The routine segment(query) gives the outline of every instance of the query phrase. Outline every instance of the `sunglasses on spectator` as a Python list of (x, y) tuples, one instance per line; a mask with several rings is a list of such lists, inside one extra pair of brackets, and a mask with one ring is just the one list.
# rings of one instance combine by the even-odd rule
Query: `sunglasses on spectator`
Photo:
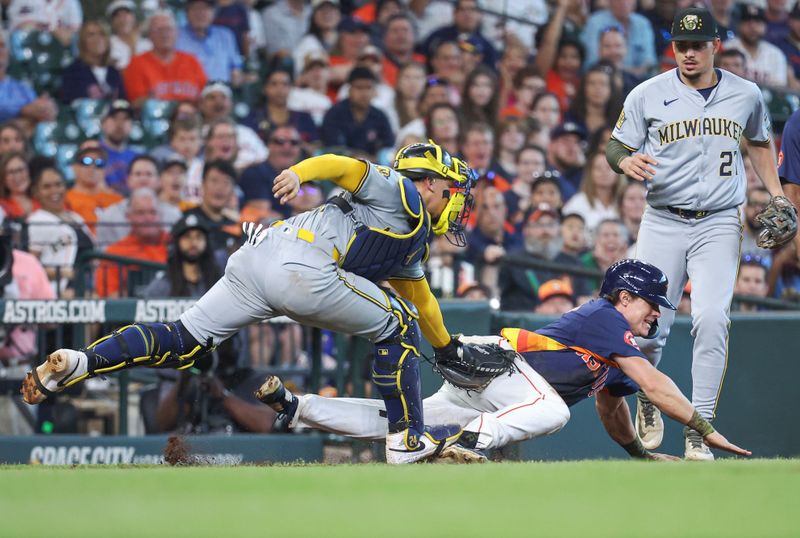
[(278, 137), (274, 137), (269, 140), (271, 144), (279, 145), (283, 145), (300, 146), (300, 139), (289, 139)]
[(78, 162), (84, 166), (91, 166), (93, 165), (98, 168), (104, 168), (106, 164), (105, 160), (101, 158), (94, 158), (87, 156), (83, 156), (85, 157), (80, 158)]

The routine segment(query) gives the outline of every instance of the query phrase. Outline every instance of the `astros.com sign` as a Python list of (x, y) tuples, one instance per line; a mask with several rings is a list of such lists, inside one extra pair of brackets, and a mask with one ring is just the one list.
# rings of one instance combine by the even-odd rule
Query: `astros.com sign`
[(194, 304), (194, 299), (154, 299), (152, 300), (116, 300), (112, 301), (98, 300), (4, 300), (4, 306), (2, 318), (4, 324), (84, 323), (127, 322), (162, 322), (178, 319), (180, 315)]

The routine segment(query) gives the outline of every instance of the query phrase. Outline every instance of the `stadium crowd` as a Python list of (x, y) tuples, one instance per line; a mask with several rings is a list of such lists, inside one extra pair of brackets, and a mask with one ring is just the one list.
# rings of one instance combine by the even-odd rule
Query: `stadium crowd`
[[(95, 2), (85, 14), (78, 0), (13, 0), (1, 2), (4, 30), (0, 37), (0, 211), (5, 237), (15, 245), (4, 298), (35, 299), (86, 297), (199, 297), (217, 279), (240, 242), (242, 221), (270, 223), (321, 204), (331, 193), (328, 185), (305, 184), (299, 196), (284, 207), (271, 195), (272, 178), (310, 154), (332, 151), (391, 165), (397, 148), (431, 138), (453, 154), (464, 158), (480, 175), (466, 248), (436, 239), (428, 264), (432, 285), (441, 296), (488, 299), (503, 310), (560, 314), (596, 295), (600, 278), (573, 275), (569, 268), (605, 270), (615, 261), (633, 255), (645, 203), (646, 187), (610, 170), (604, 150), (627, 92), (651, 75), (675, 66), (668, 35), (675, 11), (701, 2), (679, 0), (518, 0), (501, 3), (484, 0), (273, 0), (119, 0)], [(734, 4), (733, 0), (707, 0), (724, 44), (719, 66), (754, 81), (794, 109), (800, 87), (800, 1), (771, 0)], [(770, 199), (745, 155), (748, 189), (743, 212), (744, 239), (737, 294), (798, 300), (800, 274), (792, 247), (774, 253), (755, 246), (760, 225), (753, 219)], [(254, 328), (222, 354), (249, 356), (249, 367), (308, 364), (299, 326)], [(29, 329), (8, 330), (0, 354), (6, 366), (28, 358), (35, 348)], [(175, 393), (188, 390), (178, 377), (162, 387), (157, 419), (161, 429), (172, 429), (181, 410), (174, 405)], [(241, 427), (262, 422), (243, 398), (233, 412)], [(163, 271), (139, 274), (135, 260), (164, 264)], [(546, 270), (511, 260), (551, 261)], [(690, 283), (680, 309), (688, 313)], [(775, 117), (776, 139), (785, 118)], [(741, 311), (765, 308), (744, 302)], [(212, 383), (215, 394), (227, 391), (226, 387)]]

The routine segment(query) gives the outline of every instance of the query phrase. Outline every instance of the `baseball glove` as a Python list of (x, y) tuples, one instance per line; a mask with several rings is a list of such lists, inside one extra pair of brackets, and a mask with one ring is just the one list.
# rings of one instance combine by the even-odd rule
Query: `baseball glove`
[(486, 387), (492, 380), (501, 375), (506, 374), (511, 375), (516, 369), (514, 362), (517, 353), (512, 350), (506, 350), (495, 344), (464, 344), (454, 339), (446, 346), (435, 350), (433, 370), (438, 373), (449, 383), (461, 389), (479, 391)]
[(759, 234), (757, 241), (757, 245), (762, 248), (775, 249), (787, 243), (793, 239), (797, 232), (797, 210), (789, 199), (783, 196), (776, 196), (771, 199), (765, 209), (756, 216), (756, 220), (763, 225), (763, 229)]

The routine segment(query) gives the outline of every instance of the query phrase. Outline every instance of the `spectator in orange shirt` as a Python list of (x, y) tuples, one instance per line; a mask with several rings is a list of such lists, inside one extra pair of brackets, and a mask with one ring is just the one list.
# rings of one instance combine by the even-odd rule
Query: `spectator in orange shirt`
[(177, 32), (177, 25), (173, 14), (168, 11), (157, 11), (148, 20), (148, 36), (153, 44), (153, 50), (135, 56), (124, 72), (125, 88), (129, 101), (138, 109), (146, 98), (166, 100), (197, 100), (206, 82), (206, 74), (201, 64), (193, 55), (176, 50)]
[(97, 141), (89, 140), (80, 145), (72, 166), (75, 177), (74, 186), (66, 192), (66, 205), (68, 209), (77, 213), (81, 216), (91, 231), (95, 233), (97, 217), (94, 211), (98, 208), (104, 208), (121, 201), (123, 197), (109, 188), (105, 180), (104, 169), (106, 162), (106, 154)]
[[(158, 197), (152, 189), (142, 188), (134, 191), (131, 195), (127, 213), (127, 217), (131, 227), (130, 233), (124, 238), (108, 247), (105, 253), (154, 262), (165, 263), (167, 258), (167, 247), (169, 236), (162, 228), (159, 221), (158, 208)], [(118, 297), (122, 295), (127, 295), (129, 273), (130, 267), (121, 267), (114, 262), (102, 261), (99, 266), (96, 273), (96, 289), (99, 296), (104, 297)]]
[(425, 63), (425, 56), (414, 52), (414, 44), (416, 40), (414, 25), (409, 15), (401, 13), (391, 16), (387, 21), (383, 39), (385, 54), (383, 60), (383, 74), (384, 82), (390, 86), (395, 88), (398, 73), (401, 67), (410, 63)]

